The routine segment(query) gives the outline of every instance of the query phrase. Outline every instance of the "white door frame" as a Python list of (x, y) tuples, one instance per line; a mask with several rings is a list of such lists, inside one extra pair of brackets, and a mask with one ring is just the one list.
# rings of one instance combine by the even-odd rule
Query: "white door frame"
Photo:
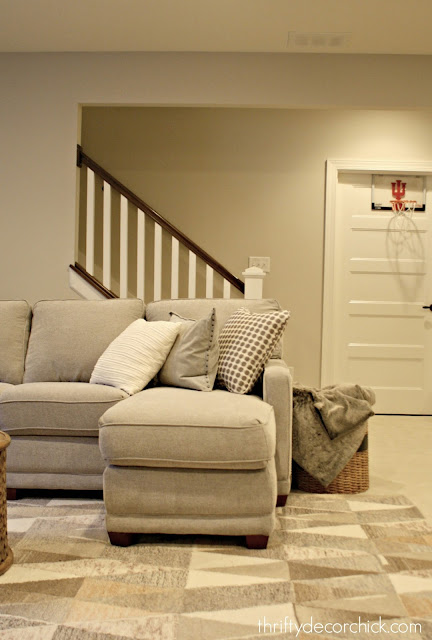
[(334, 311), (335, 269), (334, 250), (335, 246), (336, 214), (336, 197), (339, 173), (377, 173), (382, 174), (387, 173), (392, 174), (396, 173), (411, 174), (432, 174), (432, 161), (409, 161), (342, 159), (328, 159), (326, 163), (325, 229), (324, 258), (323, 312), (322, 331), (321, 366), (321, 386), (334, 383), (334, 353), (335, 341), (333, 317)]

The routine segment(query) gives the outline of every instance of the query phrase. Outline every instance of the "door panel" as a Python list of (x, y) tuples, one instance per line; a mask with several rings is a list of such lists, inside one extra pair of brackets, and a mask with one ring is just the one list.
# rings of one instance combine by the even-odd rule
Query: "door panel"
[(366, 386), (403, 389), (407, 386), (419, 389), (422, 384), (423, 373), (421, 360), (406, 358), (392, 358), (386, 359), (384, 354), (376, 354), (375, 359), (371, 353), (369, 357), (356, 357), (355, 353), (350, 355), (348, 365), (348, 375), (352, 380), (356, 379), (358, 383)]
[[(350, 250), (352, 254), (360, 257), (372, 259), (379, 255), (382, 249), (383, 239), (383, 234), (387, 234), (387, 230), (382, 230), (382, 233), (356, 233), (352, 233)], [(398, 257), (402, 259), (409, 259), (412, 257), (413, 253), (412, 247), (405, 242), (398, 242)], [(395, 231), (392, 236), (384, 239), (384, 242), (397, 242), (399, 234)], [(425, 232), (418, 232), (423, 234)]]
[(414, 302), (418, 307), (419, 301), (423, 302), (424, 297), (423, 292), (424, 288), (423, 283), (423, 278), (415, 281), (412, 275), (411, 276), (403, 274), (394, 279), (387, 274), (377, 274), (372, 277), (366, 278), (352, 278), (350, 283), (351, 287), (351, 295), (350, 300), (357, 301), (364, 301), (373, 304), (380, 301), (393, 302), (401, 302), (400, 297), (401, 291), (405, 292), (403, 302)]
[[(388, 314), (382, 306), (384, 313), (377, 315), (365, 315), (370, 313), (370, 309), (366, 308), (366, 314), (358, 315), (351, 315), (349, 318), (349, 330), (350, 340), (355, 343), (375, 343), (383, 344), (387, 342), (391, 333), (392, 340), (396, 343), (402, 344), (406, 341), (413, 345), (418, 340), (418, 336), (423, 330), (423, 318), (419, 317), (414, 320), (410, 317), (397, 316)], [(391, 331), (388, 330), (391, 324)]]

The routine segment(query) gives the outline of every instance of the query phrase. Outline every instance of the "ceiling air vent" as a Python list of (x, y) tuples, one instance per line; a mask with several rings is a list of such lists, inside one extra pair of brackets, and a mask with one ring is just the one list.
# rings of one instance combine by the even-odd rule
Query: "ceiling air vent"
[(320, 50), (332, 50), (342, 48), (346, 48), (350, 44), (351, 34), (343, 32), (327, 33), (318, 33), (298, 32), (294, 31), (288, 33), (287, 48), (294, 50), (313, 51)]

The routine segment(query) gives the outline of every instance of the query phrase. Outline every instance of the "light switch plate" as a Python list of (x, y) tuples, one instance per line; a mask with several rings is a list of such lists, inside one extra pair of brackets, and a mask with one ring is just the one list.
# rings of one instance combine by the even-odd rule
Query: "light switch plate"
[(264, 257), (250, 256), (248, 266), (251, 267), (258, 267), (262, 269), (265, 273), (269, 273), (270, 271), (270, 257)]

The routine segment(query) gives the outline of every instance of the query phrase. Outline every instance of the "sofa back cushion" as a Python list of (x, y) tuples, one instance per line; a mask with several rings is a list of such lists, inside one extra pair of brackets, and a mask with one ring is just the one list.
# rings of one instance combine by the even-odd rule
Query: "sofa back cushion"
[(30, 328), (31, 314), (31, 309), (29, 304), (25, 301), (0, 301), (0, 382), (15, 384), (19, 384), (23, 382), (24, 365), (28, 342)]
[[(279, 303), (273, 299), (268, 299), (248, 300), (240, 298), (233, 298), (231, 299), (188, 299), (166, 300), (157, 301), (149, 303), (146, 307), (146, 319), (150, 321), (155, 320), (169, 320), (171, 311), (184, 317), (198, 320), (209, 315), (214, 307), (216, 314), (216, 334), (218, 335), (228, 319), (235, 311), (241, 307), (245, 307), (253, 313), (267, 313), (281, 310)], [(280, 340), (273, 352), (272, 357), (278, 358), (282, 357), (282, 344)]]
[(103, 301), (59, 300), (43, 301), (36, 303), (33, 309), (32, 327), (25, 365), (24, 382), (88, 382), (98, 359), (112, 341), (135, 320), (143, 317), (145, 307), (141, 299), (116, 299)]

